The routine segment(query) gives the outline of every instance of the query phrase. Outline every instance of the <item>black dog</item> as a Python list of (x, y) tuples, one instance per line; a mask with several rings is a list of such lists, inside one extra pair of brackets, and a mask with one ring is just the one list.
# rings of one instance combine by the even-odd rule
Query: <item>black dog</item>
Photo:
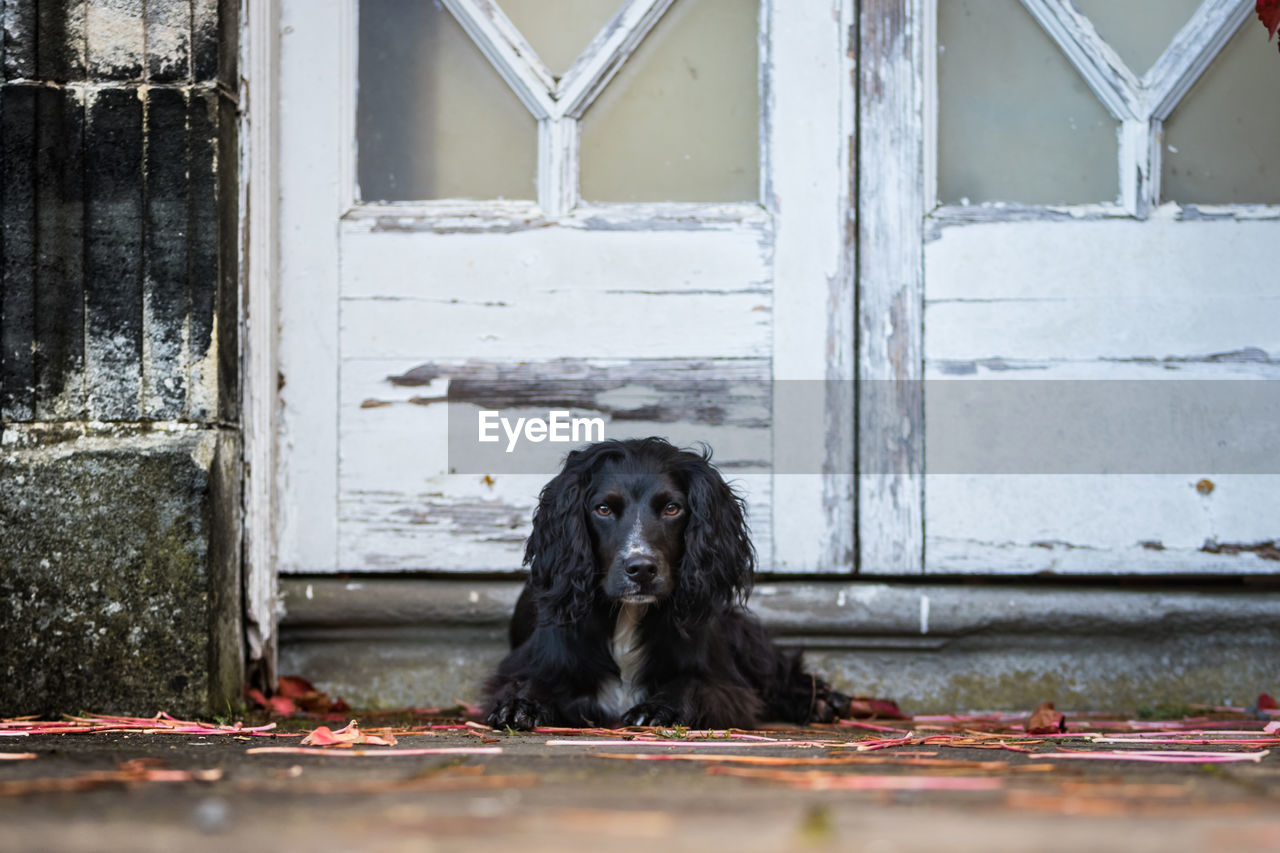
[(699, 728), (753, 727), (763, 720), (829, 721), (848, 710), (849, 699), (803, 669), (799, 652), (781, 651), (743, 606), (752, 583), (755, 555), (743, 516), (743, 503), (709, 463), (709, 455), (683, 451), (658, 438), (602, 442), (569, 454), (563, 470), (542, 490), (524, 556), (531, 575), (519, 599), (510, 628), (511, 650), (489, 682), (488, 724), (525, 730), (539, 726), (686, 725)]

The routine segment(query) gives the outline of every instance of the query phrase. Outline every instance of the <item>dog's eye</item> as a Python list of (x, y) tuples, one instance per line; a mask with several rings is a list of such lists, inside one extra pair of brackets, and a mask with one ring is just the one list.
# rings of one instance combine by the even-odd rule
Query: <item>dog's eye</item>
[(670, 502), (663, 508), (663, 515), (668, 516), (676, 516), (681, 512), (682, 508), (680, 505), (674, 502)]
[(596, 506), (594, 510), (596, 514), (602, 517), (608, 517), (612, 515), (612, 509), (606, 504), (601, 504)]

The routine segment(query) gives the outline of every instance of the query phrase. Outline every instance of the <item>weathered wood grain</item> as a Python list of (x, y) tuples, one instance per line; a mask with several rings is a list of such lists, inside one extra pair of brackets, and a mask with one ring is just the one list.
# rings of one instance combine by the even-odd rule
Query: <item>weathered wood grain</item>
[(279, 150), (289, 155), (280, 159), (279, 227), (281, 236), (279, 374), (275, 380), (280, 402), (279, 444), (283, 455), (279, 478), (278, 554), (280, 571), (331, 571), (337, 562), (337, 430), (338, 371), (339, 243), (332, 237), (350, 186), (342, 184), (342, 140), (353, 119), (341, 110), (342, 98), (314, 99), (317, 88), (335, 93), (355, 80), (341, 76), (342, 67), (353, 67), (352, 57), (341, 57), (348, 33), (343, 32), (342, 0), (280, 0)]
[(860, 476), (858, 502), (859, 572), (917, 575), (923, 567), (923, 490), (922, 485), (924, 424), (919, 384), (923, 360), (922, 338), (923, 150), (923, 88), (918, 69), (922, 66), (923, 0), (872, 0), (861, 5), (858, 87), (859, 135), (858, 209), (859, 367), (858, 433), (859, 469), (886, 473)]
[(265, 0), (246, 7), (243, 76), (238, 88), (243, 109), (241, 129), (245, 154), (238, 188), (248, 215), (239, 245), (244, 286), (244, 358), (245, 372), (243, 410), (244, 438), (244, 596), (246, 649), (250, 666), (259, 670), (269, 685), (276, 679), (278, 646), (277, 609), (279, 601), (276, 540), (279, 496), (277, 485), (279, 450), (276, 442), (278, 429), (279, 189), (278, 110), (279, 0)]
[(1174, 475), (1063, 475), (1051, 476), (941, 475), (928, 477), (928, 574), (1107, 575), (1160, 574), (1276, 574), (1276, 542), (1280, 536), (1275, 520), (1280, 517), (1277, 476), (1212, 475), (1213, 489), (1207, 495), (1197, 488), (1199, 477)]
[[(661, 435), (684, 447), (703, 440), (717, 451), (714, 461), (747, 495), (763, 565), (771, 566), (769, 524), (769, 364), (767, 360), (688, 361), (684, 360), (428, 363), (405, 368), (396, 362), (355, 362), (344, 365), (341, 407), (340, 570), (517, 570), (536, 494), (559, 466), (554, 459), (539, 473), (450, 474), (446, 399), (460, 417), (473, 407), (497, 408), (512, 417), (564, 407), (578, 415), (604, 418), (606, 438)], [(733, 450), (745, 448), (766, 458), (738, 459)], [(743, 462), (764, 473), (744, 475)]]
[(855, 352), (854, 174), (855, 151), (851, 40), (856, 38), (854, 3), (834, 4), (831, 15), (801, 14), (791, 2), (772, 2), (763, 5), (762, 181), (765, 206), (775, 218), (772, 358), (774, 383), (773, 569), (778, 571), (847, 573), (855, 570), (854, 383), (857, 367)]
[(1280, 352), (1280, 333), (1273, 322), (1280, 300), (1273, 287), (1274, 265), (1269, 252), (1277, 227), (1273, 222), (1150, 222), (1013, 222), (944, 230), (941, 238), (928, 244), (925, 254), (928, 281), (926, 357), (932, 362), (983, 359), (1059, 360), (1199, 358), (1253, 347), (1272, 354)]
[(771, 342), (771, 271), (759, 229), (747, 227), (723, 231), (620, 232), (567, 229), (461, 236), (343, 231), (344, 271), (341, 328), (343, 358), (535, 360), (585, 356), (715, 358), (768, 356)]

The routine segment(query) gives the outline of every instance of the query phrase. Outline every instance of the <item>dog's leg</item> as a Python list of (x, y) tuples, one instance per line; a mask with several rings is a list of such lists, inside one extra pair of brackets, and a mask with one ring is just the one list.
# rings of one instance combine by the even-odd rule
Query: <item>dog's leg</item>
[(779, 651), (775, 671), (777, 676), (773, 683), (773, 689), (766, 691), (765, 698), (767, 708), (766, 713), (769, 717), (799, 724), (810, 722), (828, 723), (848, 714), (851, 700), (848, 696), (832, 688), (825, 680), (806, 671), (799, 651)]
[(485, 724), (497, 729), (509, 728), (519, 730), (528, 730), (554, 722), (552, 709), (532, 697), (528, 682), (511, 680), (497, 685), (491, 685), (492, 695)]
[(745, 685), (728, 683), (709, 675), (685, 677), (663, 685), (647, 700), (638, 704), (624, 714), (622, 718), (624, 725), (638, 725), (661, 726), (682, 725), (697, 728), (754, 728), (759, 723), (764, 707), (756, 691)]
[(543, 726), (578, 726), (603, 724), (611, 720), (596, 700), (599, 683), (599, 674), (606, 665), (601, 644), (583, 637), (577, 629), (541, 625), (500, 663), (497, 674), (486, 684), (488, 697), (486, 722), (496, 728), (531, 729)]

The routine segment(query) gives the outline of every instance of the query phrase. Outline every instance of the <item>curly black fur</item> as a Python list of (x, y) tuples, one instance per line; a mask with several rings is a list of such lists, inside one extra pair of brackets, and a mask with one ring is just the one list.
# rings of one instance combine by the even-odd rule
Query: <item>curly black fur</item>
[[(571, 453), (561, 471), (541, 492), (524, 558), (531, 571), (511, 623), (511, 650), (489, 682), (488, 724), (523, 729), (544, 725), (686, 725), (694, 727), (751, 727), (766, 719), (792, 722), (827, 721), (848, 710), (849, 699), (804, 670), (799, 652), (780, 650), (745, 607), (756, 563), (741, 500), (709, 462), (711, 453), (680, 450), (660, 438), (602, 442)], [(623, 675), (610, 647), (621, 610), (638, 605), (639, 668), (632, 676), (628, 708), (612, 707), (601, 692)]]

